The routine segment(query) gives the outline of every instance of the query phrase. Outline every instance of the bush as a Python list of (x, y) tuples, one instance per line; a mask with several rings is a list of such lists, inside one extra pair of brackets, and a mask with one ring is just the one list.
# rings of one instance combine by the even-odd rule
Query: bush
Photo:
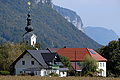
[(8, 71), (0, 71), (0, 75), (10, 75), (10, 72)]

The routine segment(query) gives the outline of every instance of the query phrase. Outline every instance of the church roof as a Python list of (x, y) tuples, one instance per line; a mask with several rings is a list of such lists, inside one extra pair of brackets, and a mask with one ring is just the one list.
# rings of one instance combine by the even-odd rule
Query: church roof
[(30, 32), (28, 32), (24, 34), (23, 37), (24, 39), (28, 39), (32, 37), (33, 36), (37, 37), (34, 33)]

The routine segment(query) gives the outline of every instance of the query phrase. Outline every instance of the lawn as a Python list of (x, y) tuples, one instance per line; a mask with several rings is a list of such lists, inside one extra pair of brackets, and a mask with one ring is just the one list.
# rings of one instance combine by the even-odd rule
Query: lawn
[(120, 78), (109, 78), (95, 77), (61, 77), (63, 78), (59, 77), (47, 77), (33, 76), (0, 76), (0, 80), (120, 80)]

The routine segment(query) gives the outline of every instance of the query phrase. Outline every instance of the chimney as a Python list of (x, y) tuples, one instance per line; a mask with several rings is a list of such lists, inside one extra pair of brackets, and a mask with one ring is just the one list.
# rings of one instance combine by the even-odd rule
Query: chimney
[(67, 48), (67, 46), (64, 46), (64, 48)]

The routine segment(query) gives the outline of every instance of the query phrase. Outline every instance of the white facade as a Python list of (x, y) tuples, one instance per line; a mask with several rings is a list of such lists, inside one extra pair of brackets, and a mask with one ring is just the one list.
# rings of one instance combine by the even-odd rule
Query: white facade
[(23, 40), (26, 44), (30, 45), (35, 46), (37, 38), (38, 37), (34, 34), (30, 32), (28, 33), (27, 33), (23, 36)]
[(100, 72), (99, 75), (100, 76), (106, 77), (106, 62), (98, 62), (98, 68)]
[(31, 41), (30, 39), (31, 43), (31, 44), (33, 47), (36, 43), (36, 39), (37, 37), (34, 33), (31, 37)]

